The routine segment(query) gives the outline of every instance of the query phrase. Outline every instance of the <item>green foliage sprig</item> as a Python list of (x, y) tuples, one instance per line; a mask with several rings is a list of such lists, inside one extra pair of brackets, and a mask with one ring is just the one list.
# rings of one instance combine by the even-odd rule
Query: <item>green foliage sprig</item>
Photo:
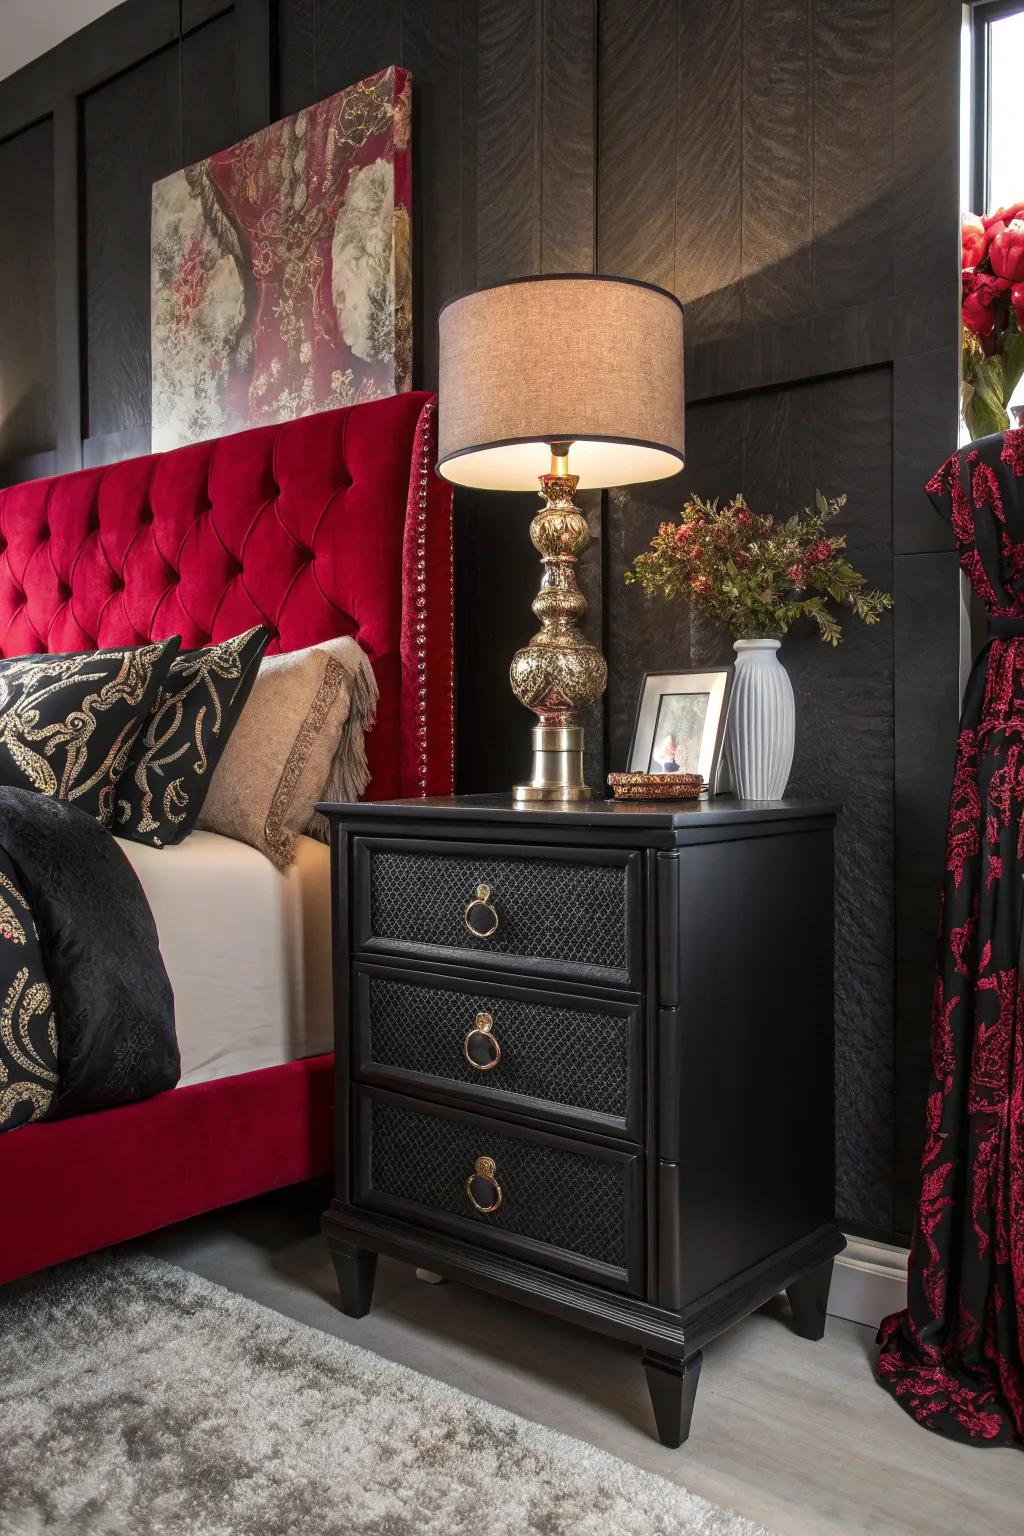
[(740, 494), (725, 506), (693, 496), (684, 504), (681, 523), (662, 522), (648, 550), (637, 556), (625, 582), (640, 584), (647, 594), (683, 600), (710, 618), (724, 624), (736, 639), (779, 638), (801, 617), (815, 621), (823, 641), (837, 646), (842, 638), (841, 624), (829, 607), (829, 600), (871, 625), (893, 604), (890, 594), (868, 588), (864, 579), (844, 556), (846, 537), (825, 531), (846, 504), (846, 495), (826, 499), (819, 490), (815, 495), (815, 506), (778, 523), (769, 515), (754, 513)]

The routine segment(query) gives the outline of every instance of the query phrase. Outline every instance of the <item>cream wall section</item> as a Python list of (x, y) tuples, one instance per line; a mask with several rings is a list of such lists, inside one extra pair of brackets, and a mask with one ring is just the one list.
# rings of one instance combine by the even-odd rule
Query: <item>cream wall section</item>
[(0, 0), (0, 78), (5, 77), (56, 45), (117, 4), (119, 0)]
[(206, 831), (194, 831), (181, 845), (158, 849), (126, 840), (119, 843), (139, 877), (156, 922), (161, 949), (174, 992), (176, 1024), (182, 1059), (181, 1087), (262, 1068), (333, 1050), (330, 920), (330, 855), (327, 846), (303, 836), (297, 839), (295, 860), (286, 872), (279, 872), (263, 854), (243, 843)]

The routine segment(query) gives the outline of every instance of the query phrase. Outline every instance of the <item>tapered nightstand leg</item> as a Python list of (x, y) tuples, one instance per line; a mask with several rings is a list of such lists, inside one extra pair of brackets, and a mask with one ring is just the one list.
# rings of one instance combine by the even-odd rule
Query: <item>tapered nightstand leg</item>
[(351, 1317), (358, 1318), (366, 1315), (371, 1306), (377, 1259), (377, 1252), (346, 1244), (332, 1246), (331, 1252), (340, 1291), (342, 1312)]
[(827, 1304), (833, 1270), (834, 1260), (830, 1258), (827, 1262), (786, 1288), (786, 1293), (790, 1303), (794, 1330), (799, 1336), (811, 1340), (819, 1340), (824, 1336)]
[(699, 1351), (685, 1361), (646, 1351), (642, 1357), (660, 1442), (668, 1448), (678, 1448), (688, 1437), (703, 1356)]

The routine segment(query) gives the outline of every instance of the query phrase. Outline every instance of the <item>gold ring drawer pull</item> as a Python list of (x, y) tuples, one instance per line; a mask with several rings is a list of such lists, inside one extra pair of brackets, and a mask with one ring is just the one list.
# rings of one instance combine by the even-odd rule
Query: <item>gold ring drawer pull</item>
[[(497, 931), (499, 924), (499, 915), (496, 907), (492, 901), (492, 889), (487, 883), (480, 883), (476, 889), (476, 895), (464, 908), (464, 925), (468, 933), (474, 938), (485, 939), (492, 937)], [(470, 915), (478, 911), (482, 915), (487, 914), (487, 926), (477, 928)]]
[[(476, 1015), (475, 1026), (465, 1037), (464, 1046), (464, 1055), (470, 1066), (479, 1072), (487, 1072), (497, 1067), (502, 1057), (501, 1047), (493, 1032), (493, 1018), (488, 1012), (481, 1012)], [(482, 1062), (478, 1061), (471, 1055), (470, 1044), (476, 1035), (486, 1041), (491, 1054), (489, 1060)]]
[[(502, 1189), (495, 1177), (496, 1165), (492, 1157), (482, 1156), (476, 1160), (474, 1173), (466, 1179), (465, 1188), (468, 1199), (476, 1211), (482, 1214), (490, 1214), (496, 1212), (501, 1206), (503, 1199)], [(475, 1196), (473, 1187), (475, 1179), (483, 1180), (491, 1186), (493, 1197), (490, 1204), (481, 1204)]]

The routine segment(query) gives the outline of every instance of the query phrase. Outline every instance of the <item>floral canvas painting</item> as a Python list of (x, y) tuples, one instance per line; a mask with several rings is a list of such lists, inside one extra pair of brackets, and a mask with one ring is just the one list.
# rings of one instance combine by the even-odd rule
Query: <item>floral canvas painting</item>
[(411, 230), (410, 77), (392, 67), (154, 184), (152, 205), (152, 444), (155, 451), (257, 425), (398, 393), (411, 387)]

